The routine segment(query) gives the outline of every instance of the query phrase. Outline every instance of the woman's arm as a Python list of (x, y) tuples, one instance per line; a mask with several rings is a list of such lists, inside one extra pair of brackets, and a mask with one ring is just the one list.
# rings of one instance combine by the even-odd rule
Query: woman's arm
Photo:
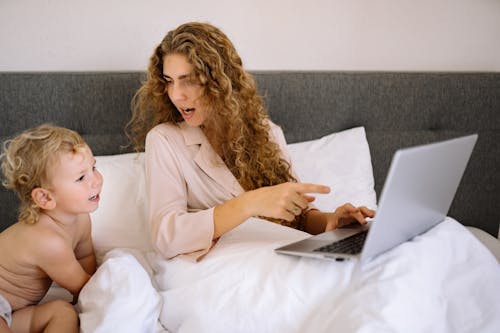
[(214, 224), (215, 226), (214, 237), (219, 237), (252, 216), (260, 216), (291, 221), (301, 214), (302, 211), (307, 208), (310, 201), (315, 200), (307, 193), (329, 193), (329, 187), (321, 185), (304, 183), (284, 183), (279, 185), (265, 187), (251, 191), (246, 192), (216, 207), (214, 211)]
[(196, 184), (188, 184), (183, 173), (194, 172), (192, 167), (181, 160), (180, 155), (188, 149), (177, 142), (167, 139), (164, 133), (153, 130), (148, 135), (146, 139), (145, 169), (146, 179), (146, 186), (149, 199), (149, 223), (153, 246), (161, 254), (167, 259), (182, 254), (198, 252), (192, 256), (196, 259), (206, 253), (212, 245), (214, 228), (213, 223), (213, 208), (202, 203), (206, 188), (196, 191), (199, 196), (196, 200), (199, 204), (199, 209), (188, 209), (188, 186), (196, 186)]

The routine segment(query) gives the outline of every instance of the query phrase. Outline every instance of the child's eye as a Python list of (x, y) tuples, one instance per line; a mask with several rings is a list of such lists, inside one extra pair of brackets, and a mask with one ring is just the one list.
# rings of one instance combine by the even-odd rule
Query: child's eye
[(84, 180), (85, 176), (86, 175), (83, 175), (77, 179), (76, 182), (80, 182)]

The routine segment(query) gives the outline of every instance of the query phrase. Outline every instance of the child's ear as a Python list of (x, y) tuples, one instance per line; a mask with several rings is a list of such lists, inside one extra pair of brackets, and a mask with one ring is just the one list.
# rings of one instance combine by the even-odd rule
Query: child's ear
[(33, 189), (31, 193), (32, 198), (34, 201), (36, 205), (45, 210), (50, 210), (56, 207), (56, 203), (54, 199), (49, 191), (43, 188), (38, 187), (34, 189)]

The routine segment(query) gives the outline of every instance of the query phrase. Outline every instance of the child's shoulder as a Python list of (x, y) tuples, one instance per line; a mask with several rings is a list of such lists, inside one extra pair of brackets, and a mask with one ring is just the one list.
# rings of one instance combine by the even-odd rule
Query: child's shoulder
[(55, 250), (59, 247), (65, 247), (70, 244), (77, 242), (82, 238), (86, 237), (91, 231), (91, 222), (89, 214), (83, 214), (77, 217), (75, 225), (71, 226), (62, 226), (45, 214), (40, 214), (38, 221), (32, 224), (30, 224), (20, 221), (12, 225), (0, 234), (0, 241), (19, 244), (17, 246), (36, 251), (41, 251), (41, 255), (46, 250)]
[(61, 229), (54, 225), (53, 221), (46, 217), (41, 215), (38, 221), (32, 224), (28, 224), (23, 222), (18, 222), (16, 225), (18, 229), (17, 232), (21, 238), (27, 242), (31, 243), (33, 247), (42, 246), (46, 246), (52, 244), (57, 245), (57, 241), (63, 241), (65, 237), (64, 233), (59, 230)]
[(67, 243), (62, 235), (51, 229), (41, 223), (28, 224), (24, 222), (17, 222), (5, 230), (0, 234), (0, 247), (3, 251), (8, 249), (9, 257), (18, 264), (22, 263), (23, 267), (37, 266), (40, 261), (51, 256), (55, 253), (61, 251), (65, 251), (68, 247)]

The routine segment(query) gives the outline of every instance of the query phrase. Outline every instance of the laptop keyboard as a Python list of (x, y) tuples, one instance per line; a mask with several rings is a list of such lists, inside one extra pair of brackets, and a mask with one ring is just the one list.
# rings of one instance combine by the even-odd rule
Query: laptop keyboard
[(320, 252), (335, 253), (356, 254), (360, 253), (363, 247), (368, 231), (368, 230), (355, 234), (346, 238), (318, 248), (313, 251)]

